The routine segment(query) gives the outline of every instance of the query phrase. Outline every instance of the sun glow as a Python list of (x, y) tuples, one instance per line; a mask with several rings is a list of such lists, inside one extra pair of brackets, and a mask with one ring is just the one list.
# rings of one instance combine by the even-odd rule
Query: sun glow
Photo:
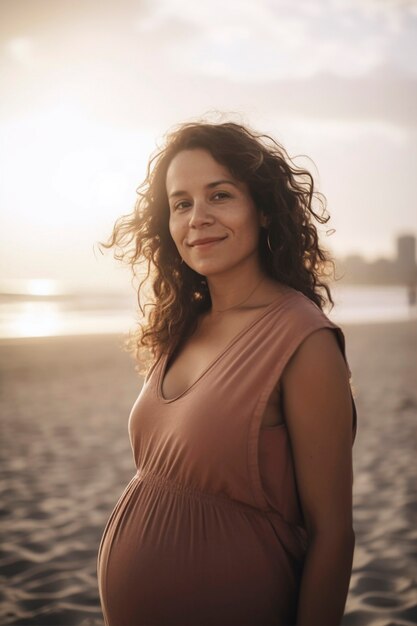
[(2, 182), (0, 192), (4, 230), (13, 234), (2, 242), (3, 257), (11, 260), (18, 276), (78, 279), (95, 272), (96, 262), (92, 251), (95, 243), (107, 234), (115, 219), (122, 213), (127, 213), (132, 209), (136, 196), (136, 189), (144, 176), (149, 155), (155, 148), (155, 133), (150, 130), (134, 130), (102, 124), (69, 100), (67, 104), (53, 105), (29, 113), (23, 117), (15, 117), (4, 123), (2, 129), (5, 148), (0, 156), (0, 168), (2, 172)]
[(56, 281), (49, 279), (31, 279), (27, 281), (27, 285), (26, 290), (28, 295), (37, 296), (54, 296), (59, 294)]

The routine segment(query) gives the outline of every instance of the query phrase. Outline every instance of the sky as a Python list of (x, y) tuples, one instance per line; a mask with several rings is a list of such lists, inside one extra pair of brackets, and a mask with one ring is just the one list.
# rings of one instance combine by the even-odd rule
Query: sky
[(149, 158), (173, 124), (204, 118), (210, 121), (233, 120), (275, 137), (287, 150), (296, 165), (309, 168), (318, 188), (326, 197), (330, 221), (319, 229), (323, 244), (338, 256), (359, 253), (369, 260), (395, 255), (395, 237), (404, 233), (417, 234), (416, 188), (417, 138), (417, 2), (401, 0), (227, 0), (144, 0), (0, 0), (0, 279), (61, 279), (77, 287), (105, 288), (124, 284), (130, 274), (113, 260), (111, 252), (101, 256), (96, 244), (107, 237), (117, 216), (131, 212)]

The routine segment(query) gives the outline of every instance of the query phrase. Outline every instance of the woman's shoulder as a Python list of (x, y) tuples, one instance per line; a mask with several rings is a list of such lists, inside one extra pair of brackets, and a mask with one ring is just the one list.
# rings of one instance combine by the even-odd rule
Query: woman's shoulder
[(294, 288), (290, 287), (287, 292), (289, 296), (285, 302), (288, 322), (297, 327), (298, 326), (305, 329), (309, 326), (329, 326), (335, 328), (339, 328), (339, 326), (329, 318), (325, 311), (314, 301), (302, 292)]
[[(305, 351), (307, 344), (312, 353), (323, 353), (323, 355), (334, 348), (334, 339), (336, 339), (339, 348), (348, 366), (350, 376), (351, 372), (348, 362), (346, 352), (346, 338), (342, 327), (336, 322), (330, 319), (326, 313), (317, 304), (304, 294), (296, 290), (293, 290), (293, 296), (288, 300), (287, 314), (284, 322), (288, 331), (288, 341), (293, 344), (295, 350), (303, 343)], [(320, 330), (324, 332), (315, 332)]]

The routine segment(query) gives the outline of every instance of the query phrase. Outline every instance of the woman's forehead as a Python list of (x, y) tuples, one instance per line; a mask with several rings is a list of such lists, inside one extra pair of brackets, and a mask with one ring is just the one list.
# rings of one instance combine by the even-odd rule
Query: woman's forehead
[(171, 161), (167, 169), (166, 182), (167, 192), (173, 192), (173, 186), (183, 183), (200, 185), (204, 185), (219, 179), (228, 179), (236, 183), (237, 182), (227, 167), (215, 160), (211, 153), (206, 150), (196, 148), (191, 150), (184, 150), (176, 154)]

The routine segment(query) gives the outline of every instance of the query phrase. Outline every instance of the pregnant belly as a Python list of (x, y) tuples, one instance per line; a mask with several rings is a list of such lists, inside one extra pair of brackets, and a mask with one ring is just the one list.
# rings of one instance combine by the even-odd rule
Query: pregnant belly
[(185, 490), (173, 490), (161, 482), (137, 477), (131, 480), (115, 507), (104, 530), (99, 550), (97, 567), (101, 602), (106, 626), (193, 625), (276, 625), (293, 623), (296, 607), (300, 562), (289, 552), (276, 528), (264, 513), (222, 498)]

